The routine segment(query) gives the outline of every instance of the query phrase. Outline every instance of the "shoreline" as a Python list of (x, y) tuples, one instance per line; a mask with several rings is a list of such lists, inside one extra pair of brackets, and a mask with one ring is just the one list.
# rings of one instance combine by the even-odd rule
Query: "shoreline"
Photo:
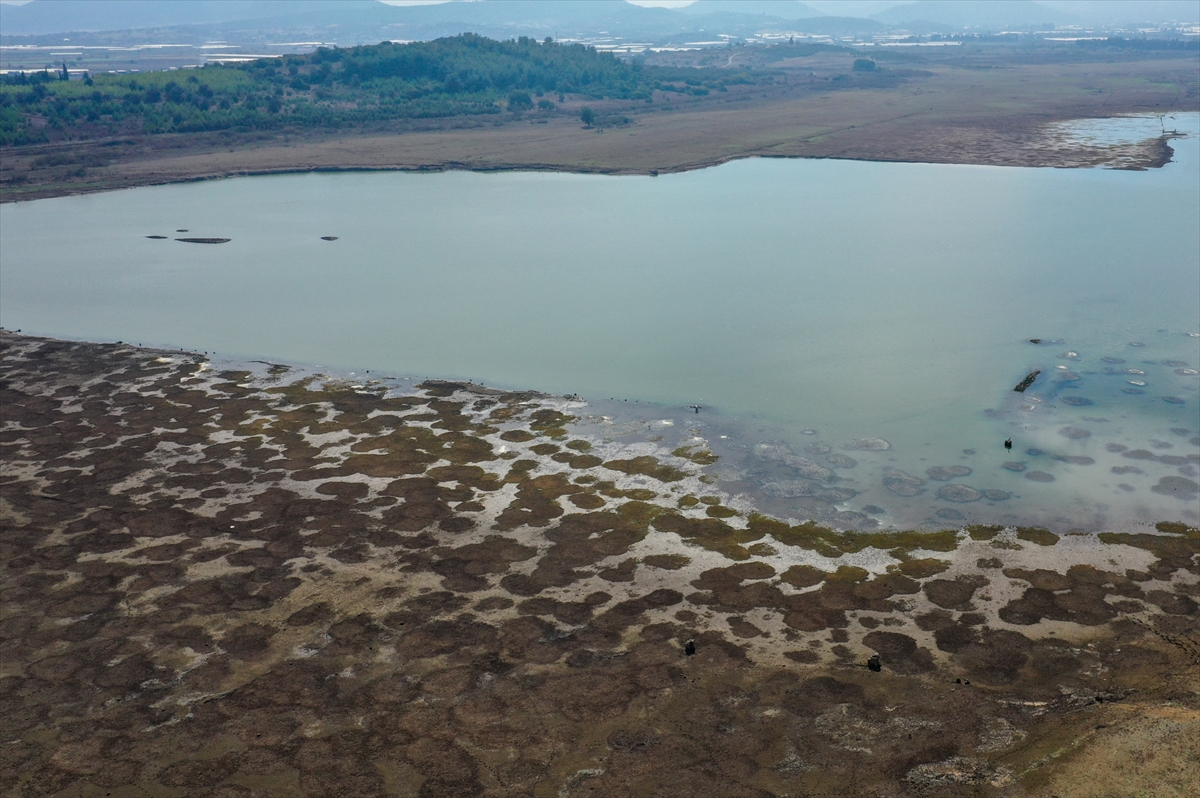
[[(169, 134), (35, 145), (0, 150), (0, 203), (232, 177), (311, 172), (395, 171), (539, 171), (615, 175), (655, 175), (693, 171), (751, 157), (1052, 168), (1111, 168), (1131, 170), (1157, 169), (1172, 161), (1171, 132), (1137, 141), (1103, 142), (1073, 139), (1063, 124), (1164, 113), (1143, 97), (1114, 107), (1035, 108), (1040, 98), (1027, 99), (1033, 106), (1000, 117), (936, 107), (897, 115), (890, 102), (914, 103), (921, 94), (897, 97), (875, 90), (861, 90), (882, 105), (875, 107), (847, 94), (766, 98), (734, 111), (708, 100), (676, 110), (637, 111), (628, 127), (584, 129), (573, 119), (561, 116), (535, 126), (510, 118), (491, 128), (459, 128), (449, 119), (440, 127), (402, 132), (295, 130), (267, 135)], [(944, 107), (954, 95), (971, 89), (941, 75), (948, 96), (935, 101)], [(1171, 109), (1170, 113), (1193, 113), (1197, 109)]]
[[(581, 783), (608, 790), (701, 769), (705, 783), (778, 792), (819, 789), (821, 778), (850, 769), (873, 790), (918, 791), (949, 783), (1012, 797), (1070, 783), (1080, 768), (1102, 768), (1108, 747), (1183, 751), (1200, 719), (1200, 700), (1187, 678), (1188, 645), (1168, 643), (1195, 630), (1199, 532), (1182, 526), (1106, 538), (984, 526), (951, 532), (837, 533), (812, 525), (789, 527), (712, 496), (694, 460), (659, 456), (650, 442), (605, 449), (569, 432), (570, 400), (429, 381), (395, 394), (366, 382), (318, 381), (276, 363), (251, 371), (212, 368), (194, 354), (5, 335), (3, 344), (5, 628), (15, 629), (3, 673), (21, 707), (9, 732), (22, 748), (17, 785), (193, 787), (209, 746), (225, 746), (218, 781), (253, 776), (269, 796), (303, 785), (311, 793), (356, 777), (376, 793), (456, 788), (464, 794), (554, 793)], [(83, 727), (122, 752), (115, 758), (65, 736)], [(722, 725), (730, 722), (755, 756), (730, 760)], [(429, 757), (422, 747), (444, 734), (471, 742)], [(534, 751), (540, 767), (512, 770), (495, 765)], [(1042, 757), (1064, 744), (1078, 749), (1068, 760)], [(680, 727), (695, 752), (679, 761)], [(1151, 776), (1112, 775), (1129, 788)], [(1054, 578), (1059, 598), (1037, 599)], [(1190, 771), (1155, 776), (1187, 782)], [(881, 673), (863, 666), (874, 651)]]
[[(525, 162), (506, 164), (481, 164), (458, 160), (407, 165), (355, 165), (285, 166), (262, 169), (239, 169), (210, 173), (197, 173), (165, 178), (149, 177), (117, 185), (55, 187), (42, 193), (30, 192), (32, 196), (14, 196), (11, 187), (0, 193), (0, 204), (94, 194), (120, 190), (237, 178), (293, 174), (377, 172), (426, 173), (465, 171), (481, 173), (518, 172), (539, 172), (615, 176), (656, 176), (682, 173), (718, 167), (735, 161), (756, 158), (777, 159), (842, 160), (875, 163), (902, 163), (977, 166), (1011, 166), (1019, 168), (1109, 168), (1128, 171), (1144, 171), (1163, 167), (1172, 162), (1174, 151), (1167, 142), (1184, 134), (1167, 134), (1132, 145), (1114, 147), (1114, 152), (1082, 159), (1065, 156), (1061, 153), (1025, 164), (969, 160), (949, 161), (857, 156), (783, 155), (760, 152), (741, 153), (703, 161), (652, 168), (648, 167), (593, 167)], [(1109, 165), (1122, 159), (1129, 161), (1128, 165)]]
[[(0, 333), (3, 573), (9, 751), (15, 752), (16, 791), (134, 787), (167, 795), (250, 783), (265, 796), (354, 789), (365, 794), (568, 795), (581, 786), (615, 795), (671, 780), (728, 792), (811, 793), (852, 777), (863, 794), (915, 795), (949, 787), (991, 796), (1070, 795), (1081, 774), (1100, 772), (1117, 789), (1193, 783), (1200, 769), (1188, 752), (1200, 723), (1200, 696), (1193, 679), (1200, 584), (1200, 530), (1174, 523), (1132, 534), (1058, 535), (1042, 529), (983, 526), (916, 532), (836, 532), (811, 523), (788, 525), (741, 506), (705, 479), (705, 450), (665, 452), (654, 441), (609, 441), (577, 434), (572, 417), (582, 410), (572, 399), (431, 380), (393, 391), (380, 382), (335, 379), (265, 362), (241, 369), (191, 353), (20, 336)], [(1110, 763), (1113, 749), (1163, 762), (1131, 773)]]

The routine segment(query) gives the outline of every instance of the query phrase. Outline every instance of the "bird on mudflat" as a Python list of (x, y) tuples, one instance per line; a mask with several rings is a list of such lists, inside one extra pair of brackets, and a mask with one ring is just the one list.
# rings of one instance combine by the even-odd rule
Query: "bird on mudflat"
[(1005, 450), (1011, 450), (1013, 444), (1011, 438), (1007, 438), (1004, 443)]

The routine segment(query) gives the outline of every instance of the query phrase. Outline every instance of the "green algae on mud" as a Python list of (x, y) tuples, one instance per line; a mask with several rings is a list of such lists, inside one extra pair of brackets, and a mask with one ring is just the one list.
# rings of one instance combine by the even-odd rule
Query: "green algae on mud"
[[(624, 444), (571, 431), (582, 409), (569, 399), (495, 391), (467, 384), (425, 383), (407, 388), (212, 363), (197, 355), (2, 335), (1, 450), (5, 718), (16, 795), (120, 790), (175, 794), (255, 788), (263, 794), (641, 794), (670, 781), (690, 793), (824, 794), (853, 781), (863, 795), (916, 795), (968, 789), (979, 795), (1022, 796), (1095, 760), (1094, 727), (1112, 725), (1130, 745), (1136, 724), (1173, 712), (1166, 742), (1177, 746), (1200, 721), (1195, 683), (1200, 534), (1183, 524), (1083, 537), (998, 526), (928, 531), (848, 532), (772, 518), (705, 483), (701, 465), (644, 442)], [(1185, 761), (1172, 777), (1186, 785), (1198, 769)], [(881, 674), (862, 667), (872, 652), (882, 658)]]

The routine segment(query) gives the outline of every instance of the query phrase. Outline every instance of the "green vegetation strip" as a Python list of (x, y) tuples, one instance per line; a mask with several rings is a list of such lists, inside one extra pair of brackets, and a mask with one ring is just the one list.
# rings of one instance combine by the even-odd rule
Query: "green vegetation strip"
[[(583, 98), (651, 102), (653, 90), (700, 95), (732, 85), (757, 82), (763, 77), (733, 70), (654, 67), (621, 61), (611, 54), (578, 44), (561, 44), (524, 37), (501, 42), (470, 33), (428, 42), (390, 43), (349, 48), (320, 48), (310, 54), (260, 59), (236, 65), (211, 65), (196, 69), (90, 77), (83, 81), (64, 80), (59, 72), (16, 73), (5, 76), (0, 86), (0, 146), (132, 135), (231, 130), (242, 132), (285, 128), (332, 128), (407, 119), (498, 114), (504, 111), (550, 114), (570, 95)], [(70, 155), (47, 155), (39, 166), (54, 166), (53, 159)]]

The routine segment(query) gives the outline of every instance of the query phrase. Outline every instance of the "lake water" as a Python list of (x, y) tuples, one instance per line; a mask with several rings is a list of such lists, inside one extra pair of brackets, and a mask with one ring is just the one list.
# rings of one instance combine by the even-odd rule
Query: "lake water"
[[(1003, 521), (1088, 529), (1150, 519), (1197, 520), (1200, 329), (1200, 116), (1178, 115), (1175, 163), (1145, 172), (760, 159), (658, 178), (538, 173), (343, 173), (244, 178), (0, 205), (0, 324), (29, 333), (171, 346), (341, 369), (469, 379), (499, 386), (578, 394), (605, 411), (639, 401), (638, 414), (672, 419), (718, 446), (727, 483), (780, 514), (888, 526)], [(927, 468), (965, 466), (971, 474), (931, 480)], [(886, 451), (844, 447), (866, 437), (887, 440)], [(1043, 373), (1024, 395), (1011, 390), (1033, 368)], [(183, 236), (230, 238), (219, 246), (175, 242)]]

